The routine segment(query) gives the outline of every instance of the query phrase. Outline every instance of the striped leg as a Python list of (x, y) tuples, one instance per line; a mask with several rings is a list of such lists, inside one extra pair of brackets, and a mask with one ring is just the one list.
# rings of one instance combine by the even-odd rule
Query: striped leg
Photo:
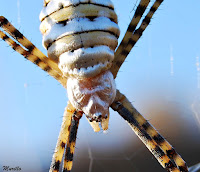
[[(185, 172), (187, 172), (188, 171), (187, 166), (185, 162), (181, 157), (169, 143), (164, 139), (162, 135), (160, 135), (150, 123), (143, 117), (141, 119), (141, 123), (143, 128), (150, 136), (159, 146), (164, 152), (167, 156), (175, 162), (178, 167), (180, 171)], [(136, 113), (137, 113), (139, 114), (140, 113), (136, 111)]]
[(137, 8), (133, 17), (128, 27), (124, 37), (123, 38), (123, 39), (120, 44), (118, 48), (117, 47), (116, 55), (119, 54), (121, 54), (123, 52), (123, 48), (126, 47), (129, 41), (129, 40), (131, 37), (137, 26), (145, 11), (150, 2), (150, 0), (141, 0), (138, 6), (137, 7)]
[(139, 15), (141, 19), (143, 12), (144, 14), (144, 7), (146, 10), (146, 5), (147, 7), (148, 3), (144, 4), (141, 8), (139, 4), (138, 8), (140, 8), (143, 10), (139, 10), (141, 13), (138, 12), (138, 9), (137, 9), (135, 14), (128, 28), (125, 36), (115, 53), (115, 57), (111, 69), (110, 69), (113, 74), (113, 75), (115, 79), (117, 74), (119, 70), (119, 69), (125, 60), (129, 53), (133, 47), (137, 42), (142, 35), (144, 31), (149, 24), (153, 15), (156, 11), (163, 1), (164, 0), (156, 0), (143, 20), (141, 24), (137, 30), (135, 30), (136, 26), (134, 22), (133, 22), (135, 18), (137, 19), (136, 15), (137, 16)]
[(64, 161), (63, 168), (63, 172), (70, 172), (72, 168), (73, 164), (73, 157), (75, 149), (76, 139), (78, 129), (79, 121), (82, 116), (83, 112), (77, 112), (73, 114), (71, 125), (69, 132), (70, 133), (68, 139), (66, 148)]
[(176, 152), (172, 146), (159, 134), (143, 116), (134, 108), (124, 95), (123, 95), (118, 91), (116, 98), (114, 102), (111, 106), (114, 110), (118, 112), (128, 123), (133, 130), (146, 146), (156, 158), (163, 167), (169, 171), (178, 172), (186, 172), (188, 171), (187, 166), (185, 162)]
[(28, 50), (29, 52), (30, 53), (36, 56), (41, 59), (41, 60), (45, 62), (55, 70), (60, 71), (56, 63), (49, 59), (36, 47), (18, 30), (4, 17), (2, 16), (0, 16), (0, 21), (2, 29), (6, 32), (12, 37), (16, 40)]
[(70, 102), (68, 102), (68, 104), (66, 108), (64, 113), (63, 120), (60, 132), (57, 143), (54, 154), (53, 155), (52, 161), (49, 172), (59, 172), (60, 165), (61, 163), (65, 148), (66, 143), (69, 136), (70, 130), (72, 119), (73, 114), (76, 112), (76, 109), (72, 106)]
[(29, 60), (35, 64), (39, 67), (57, 80), (65, 87), (66, 85), (66, 78), (63, 78), (62, 73), (55, 62), (54, 62), (48, 58), (36, 47), (25, 37), (24, 38), (23, 34), (18, 31), (7, 19), (2, 16), (0, 16), (0, 27), (12, 37), (14, 38), (14, 40), (12, 39), (4, 33), (5, 32), (0, 31), (0, 38), (6, 42), (9, 45), (16, 51), (20, 54), (24, 56), (25, 58)]

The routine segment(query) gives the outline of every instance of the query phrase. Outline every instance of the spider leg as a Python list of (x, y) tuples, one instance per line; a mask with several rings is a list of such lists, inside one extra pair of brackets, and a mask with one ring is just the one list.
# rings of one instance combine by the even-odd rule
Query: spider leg
[(23, 34), (18, 31), (7, 19), (2, 16), (0, 16), (0, 27), (12, 37), (14, 38), (14, 40), (12, 39), (4, 33), (5, 32), (0, 31), (0, 38), (6, 42), (9, 45), (16, 51), (20, 54), (24, 56), (24, 57), (32, 62), (38, 66), (43, 70), (60, 82), (65, 88), (66, 84), (66, 78), (64, 78), (62, 77), (62, 73), (58, 67), (58, 65), (54, 62), (48, 58), (36, 47), (25, 37), (24, 38)]
[(116, 98), (114, 102), (111, 106), (113, 110), (117, 111), (128, 123), (132, 129), (142, 141), (151, 152), (156, 158), (163, 167), (169, 171), (173, 171), (174, 172), (176, 171), (187, 172), (188, 170), (187, 166), (185, 162), (169, 143), (159, 134), (143, 116), (134, 108), (125, 96), (118, 91), (117, 94)]
[(63, 120), (61, 127), (61, 128), (58, 139), (55, 150), (53, 156), (52, 161), (49, 172), (59, 172), (60, 165), (61, 163), (65, 148), (66, 143), (69, 136), (72, 119), (72, 115), (73, 117), (74, 112), (76, 112), (76, 109), (72, 106), (70, 102), (68, 102), (68, 104), (66, 108), (64, 113)]
[(120, 44), (117, 49), (116, 54), (117, 56), (117, 54), (121, 54), (125, 45), (126, 47), (128, 43), (130, 38), (135, 30), (145, 11), (150, 2), (150, 0), (141, 0), (138, 6), (137, 7), (137, 8), (131, 21), (128, 27), (124, 37), (123, 38)]
[(58, 68), (56, 63), (49, 59), (46, 59), (46, 55), (45, 55), (34, 45), (18, 30), (4, 17), (2, 16), (0, 16), (0, 20), (2, 29), (6, 32), (16, 40), (22, 45), (32, 54), (38, 57), (43, 61), (45, 61), (48, 65), (48, 62), (50, 66), (55, 69), (59, 71), (61, 71)]
[(133, 47), (137, 42), (142, 35), (144, 31), (149, 24), (153, 15), (156, 11), (163, 1), (164, 0), (156, 0), (143, 20), (141, 24), (137, 30), (135, 30), (138, 23), (147, 7), (149, 3), (149, 1), (148, 0), (144, 1), (141, 0), (139, 5), (138, 6), (131, 22), (122, 41), (117, 49), (115, 53), (115, 57), (111, 69), (110, 69), (113, 74), (113, 75), (115, 79), (117, 74), (119, 70), (119, 69), (125, 60), (129, 53)]
[(73, 162), (73, 157), (75, 149), (76, 139), (78, 128), (80, 118), (81, 119), (83, 112), (74, 112), (74, 114), (73, 114), (70, 128), (69, 133), (66, 149), (65, 154), (63, 166), (63, 172), (70, 172), (72, 168)]

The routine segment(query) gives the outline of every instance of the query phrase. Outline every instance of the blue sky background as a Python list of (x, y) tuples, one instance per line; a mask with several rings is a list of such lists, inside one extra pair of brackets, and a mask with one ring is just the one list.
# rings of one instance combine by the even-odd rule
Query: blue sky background
[[(198, 138), (200, 131), (199, 121), (200, 115), (200, 89), (198, 85), (200, 82), (200, 71), (197, 73), (197, 60), (200, 55), (200, 23), (198, 14), (200, 10), (200, 0), (189, 1), (173, 0), (166, 0), (156, 13), (149, 27), (147, 28), (142, 37), (130, 53), (128, 58), (122, 67), (116, 80), (117, 87), (133, 102), (135, 107), (149, 119), (151, 119), (156, 128), (161, 129), (161, 133), (168, 138), (173, 145), (178, 144), (175, 139), (185, 132), (185, 137), (191, 136), (190, 141), (195, 145), (200, 143)], [(12, 167), (19, 166), (25, 171), (47, 171), (56, 142), (62, 119), (62, 115), (67, 102), (66, 90), (54, 79), (33, 64), (25, 60), (22, 56), (15, 52), (1, 40), (0, 45), (0, 133), (1, 140), (0, 145), (0, 166), (9, 165)], [(111, 112), (110, 126), (107, 134), (99, 133), (94, 133), (84, 117), (81, 121), (77, 144), (77, 159), (82, 156), (82, 152), (91, 150), (95, 152), (96, 149), (107, 151), (108, 155), (119, 150), (124, 146), (141, 144), (140, 142), (121, 117), (115, 113)], [(42, 37), (39, 30), (39, 14), (42, 8), (43, 0), (30, 1), (18, 0), (1, 0), (0, 15), (4, 16), (29, 39), (40, 49), (46, 54), (46, 50), (42, 46)], [(121, 40), (132, 17), (135, 8), (136, 0), (122, 0), (124, 1), (113, 0), (119, 19), (119, 24), (121, 31)], [(185, 150), (190, 149), (186, 143), (185, 148), (181, 143), (180, 149), (188, 160), (190, 165), (196, 163), (197, 159), (190, 161), (191, 159)], [(164, 115), (166, 111), (172, 114), (177, 114), (178, 118)], [(191, 152), (200, 153), (200, 149), (192, 148)], [(123, 149), (121, 152), (126, 160), (128, 156)], [(193, 135), (184, 131), (194, 130)], [(183, 142), (185, 138), (180, 137), (179, 140)], [(173, 65), (171, 66), (171, 57), (173, 57)], [(134, 142), (130, 141), (130, 137), (134, 138)], [(141, 171), (140, 166), (135, 167)], [(80, 163), (81, 160), (76, 160)]]

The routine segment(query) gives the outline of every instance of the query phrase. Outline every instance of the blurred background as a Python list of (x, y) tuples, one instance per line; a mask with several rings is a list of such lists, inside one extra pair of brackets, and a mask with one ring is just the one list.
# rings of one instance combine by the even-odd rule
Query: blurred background
[[(123, 65), (116, 80), (117, 88), (129, 98), (138, 111), (142, 113), (165, 138), (174, 146), (176, 150), (190, 166), (200, 162), (200, 68), (199, 64), (200, 60), (200, 22), (197, 14), (200, 10), (200, 0), (189, 1), (173, 0), (164, 1), (154, 16), (153, 20), (129, 55), (126, 61)], [(67, 102), (66, 90), (54, 79), (37, 67), (12, 50), (8, 45), (1, 40), (0, 45), (0, 133), (1, 140), (0, 145), (0, 171), (3, 171), (3, 166), (20, 167), (22, 172), (47, 172), (49, 168), (52, 156), (57, 140), (62, 120), (62, 116)], [(111, 111), (110, 122), (108, 132), (94, 133), (84, 116), (80, 122), (75, 153), (73, 172), (119, 172), (123, 171), (130, 172), (144, 172), (149, 171), (160, 172), (164, 171), (157, 161), (138, 138), (123, 119), (115, 112)], [(39, 31), (39, 14), (42, 8), (43, 0), (30, 1), (20, 0), (1, 0), (0, 14), (6, 17), (29, 39), (40, 49), (46, 54), (45, 50), (42, 46), (42, 37)], [(121, 31), (121, 40), (138, 4), (138, 0), (122, 0), (124, 1), (113, 0), (119, 19), (119, 24)]]

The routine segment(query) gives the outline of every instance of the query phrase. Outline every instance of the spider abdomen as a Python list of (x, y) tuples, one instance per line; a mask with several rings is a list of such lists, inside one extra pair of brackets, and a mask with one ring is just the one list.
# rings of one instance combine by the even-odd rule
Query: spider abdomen
[(47, 2), (40, 15), (41, 24), (40, 29), (43, 35), (43, 46), (47, 49), (49, 58), (57, 62), (60, 69), (68, 79), (67, 84), (67, 88), (69, 99), (73, 106), (77, 109), (82, 111), (92, 120), (101, 121), (102, 118), (106, 118), (109, 113), (108, 109), (115, 97), (116, 91), (114, 79), (111, 72), (109, 70), (112, 64), (115, 49), (118, 43), (118, 38), (120, 33), (117, 21), (117, 16), (114, 10), (114, 8), (110, 0), (52, 0)]
[[(73, 75), (77, 77), (91, 77), (95, 76), (111, 67), (114, 56), (114, 51), (118, 43), (117, 41), (120, 32), (117, 23), (117, 16), (114, 11), (112, 4), (109, 0), (105, 0), (104, 2), (95, 0), (91, 1), (53, 0), (48, 3), (48, 4), (43, 10), (40, 16), (42, 22), (40, 28), (43, 35), (43, 44), (48, 51), (48, 56), (55, 61), (59, 62), (59, 67), (65, 76)], [(89, 68), (91, 70), (86, 70)]]

